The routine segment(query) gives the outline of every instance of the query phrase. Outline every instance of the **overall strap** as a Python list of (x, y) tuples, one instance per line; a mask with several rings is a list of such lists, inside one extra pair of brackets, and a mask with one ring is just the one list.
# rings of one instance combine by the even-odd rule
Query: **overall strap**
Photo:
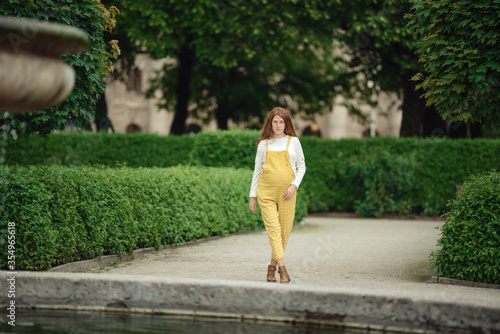
[(288, 151), (291, 139), (291, 138), (290, 134), (288, 137), (287, 148), (286, 146), (286, 151)]
[(268, 150), (268, 139), (266, 139), (266, 153)]

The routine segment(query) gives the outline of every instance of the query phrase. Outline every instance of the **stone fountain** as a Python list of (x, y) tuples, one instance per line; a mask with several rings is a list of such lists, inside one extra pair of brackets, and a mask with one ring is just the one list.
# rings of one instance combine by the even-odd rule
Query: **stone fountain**
[(29, 111), (46, 109), (60, 103), (69, 95), (73, 88), (75, 80), (75, 74), (73, 68), (59, 59), (62, 54), (84, 51), (91, 43), (87, 33), (75, 27), (55, 23), (43, 22), (29, 19), (0, 16), (0, 112), (20, 113)]

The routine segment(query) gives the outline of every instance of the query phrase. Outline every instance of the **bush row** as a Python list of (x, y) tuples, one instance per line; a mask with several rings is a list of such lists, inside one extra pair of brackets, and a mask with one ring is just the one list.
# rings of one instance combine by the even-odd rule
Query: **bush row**
[[(456, 186), (461, 184), (470, 174), (487, 171), (500, 167), (500, 140), (482, 139), (443, 139), (395, 138), (389, 137), (356, 139), (352, 138), (335, 140), (310, 137), (300, 137), (306, 160), (307, 171), (302, 186), (309, 198), (309, 211), (344, 211), (357, 212), (364, 216), (375, 216), (385, 213), (396, 213), (430, 215), (440, 214), (446, 207), (447, 201), (455, 197)], [(256, 147), (255, 142), (259, 135), (259, 131), (227, 131), (225, 132), (204, 132), (196, 135), (190, 160), (192, 164), (211, 166), (228, 166), (238, 168), (253, 168)]]
[(438, 243), (441, 249), (432, 254), (433, 264), (440, 275), (450, 278), (496, 284), (500, 284), (500, 172), (495, 171), (471, 176), (464, 184), (457, 199), (450, 203), (446, 222), (441, 229), (442, 236)]
[[(485, 172), (500, 166), (500, 139), (448, 139), (388, 138), (341, 139), (337, 140), (300, 137), (306, 158), (307, 172), (301, 187), (309, 199), (308, 207), (310, 212), (340, 211), (357, 212), (364, 216), (375, 216), (385, 213), (395, 213), (429, 215), (437, 215), (445, 210), (447, 201), (455, 197), (456, 186), (461, 184), (466, 177), (474, 173)], [(166, 166), (179, 164), (202, 166), (244, 168), (253, 169), (256, 150), (255, 143), (259, 136), (259, 131), (231, 131), (200, 132), (194, 138), (186, 136), (181, 137), (138, 134), (129, 135), (87, 134), (57, 135), (49, 137), (50, 144), (44, 144), (36, 137), (26, 143), (9, 143), (7, 150), (7, 163), (24, 165), (47, 163), (74, 164), (99, 163), (113, 166), (119, 163), (131, 166)], [(42, 144), (51, 149), (43, 151)]]
[[(214, 236), (255, 229), (263, 226), (260, 213), (253, 215), (248, 208), (248, 190), (252, 175), (249, 169), (241, 169), (198, 167), (143, 168), (117, 167), (74, 167), (53, 166), (49, 167), (12, 168), (4, 167), (0, 169), (2, 199), (0, 256), (2, 269), (8, 268), (8, 257), (14, 254), (16, 270), (45, 270), (64, 263), (88, 259), (108, 254), (121, 254), (145, 247), (156, 247)], [(298, 194), (296, 220), (301, 220), (307, 213), (307, 205), (303, 195)], [(15, 250), (9, 248), (8, 235), (9, 225), (15, 238)]]
[(102, 132), (97, 133), (86, 132), (64, 134), (58, 133), (50, 134), (46, 139), (36, 135), (32, 135), (8, 141), (5, 158), (8, 165), (19, 165), (23, 166), (34, 165), (70, 165), (79, 166), (91, 164), (99, 164), (113, 167), (119, 165), (126, 165), (132, 167), (166, 167), (189, 164), (189, 154), (193, 148), (194, 138), (188, 135), (180, 136), (161, 136), (154, 134), (146, 134), (142, 133), (126, 134), (117, 133), (109, 134)]

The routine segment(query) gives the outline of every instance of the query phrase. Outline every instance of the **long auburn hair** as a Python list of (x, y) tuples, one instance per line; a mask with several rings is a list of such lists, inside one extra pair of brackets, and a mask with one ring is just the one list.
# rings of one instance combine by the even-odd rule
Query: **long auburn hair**
[(274, 107), (269, 113), (264, 124), (261, 134), (261, 137), (256, 141), (257, 147), (262, 140), (273, 138), (272, 137), (274, 133), (272, 129), (272, 121), (275, 116), (280, 116), (285, 122), (285, 129), (284, 131), (286, 135), (297, 137), (294, 128), (290, 114), (283, 108), (279, 107)]

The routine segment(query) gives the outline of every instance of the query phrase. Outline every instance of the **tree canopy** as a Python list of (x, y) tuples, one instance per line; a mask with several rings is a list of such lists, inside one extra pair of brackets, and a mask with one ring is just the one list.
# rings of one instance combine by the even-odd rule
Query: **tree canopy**
[[(352, 115), (363, 116), (356, 106), (359, 101), (370, 103), (373, 87), (379, 91), (396, 92), (402, 99), (403, 117), (400, 136), (421, 136), (432, 135), (436, 128), (450, 129), (437, 113), (433, 105), (426, 105), (422, 87), (410, 79), (418, 73), (427, 71), (415, 51), (420, 43), (418, 36), (407, 25), (410, 19), (405, 17), (411, 10), (411, 0), (393, 0), (313, 1), (283, 0), (270, 3), (266, 0), (252, 0), (243, 2), (235, 0), (217, 1), (201, 0), (196, 2), (148, 0), (139, 2), (131, 0), (117, 0), (122, 11), (117, 30), (124, 31), (140, 50), (150, 53), (154, 58), (173, 57), (177, 62), (166, 67), (155, 80), (152, 88), (163, 91), (160, 106), (176, 112), (171, 133), (183, 133), (188, 113), (205, 119), (217, 119), (221, 128), (225, 128), (228, 118), (258, 124), (259, 113), (269, 109), (278, 101), (297, 101), (297, 110), (313, 114), (330, 108), (332, 97), (341, 94)], [(452, 130), (462, 125), (451, 125)]]
[[(319, 64), (314, 59), (315, 55), (311, 51), (313, 47), (322, 48), (332, 44), (332, 33), (338, 19), (332, 17), (329, 10), (337, 1), (331, 0), (325, 1), (313, 0), (305, 3), (295, 0), (284, 0), (270, 4), (265, 0), (215, 2), (210, 0), (169, 2), (157, 0), (151, 0), (139, 2), (131, 0), (119, 0), (119, 5), (122, 10), (118, 28), (126, 30), (131, 39), (137, 42), (142, 49), (156, 58), (169, 56), (177, 59), (176, 67), (167, 69), (168, 74), (159, 79), (157, 87), (164, 88), (164, 103), (169, 103), (175, 94), (175, 109), (176, 113), (170, 133), (179, 134), (183, 133), (188, 113), (188, 105), (194, 91), (205, 84), (202, 80), (211, 77), (210, 86), (206, 91), (209, 95), (201, 96), (202, 99), (215, 98), (218, 107), (224, 108), (219, 111), (220, 124), (224, 124), (223, 118), (227, 118), (228, 113), (233, 117), (238, 117), (231, 107), (225, 108), (225, 104), (240, 105), (241, 101), (236, 102), (235, 90), (225, 93), (221, 91), (224, 82), (233, 84), (226, 79), (247, 75), (248, 82), (254, 82), (257, 86), (250, 88), (247, 93), (264, 85), (259, 77), (262, 69), (266, 69), (266, 78), (280, 74), (276, 71), (281, 65), (276, 63), (276, 59), (301, 54), (300, 58), (311, 57), (310, 65)], [(261, 95), (277, 97), (278, 90), (268, 85), (269, 90)], [(305, 98), (317, 106), (322, 105), (317, 98), (311, 99), (308, 93), (309, 97)], [(319, 72), (321, 68), (307, 67), (308, 73)], [(245, 90), (244, 83), (240, 82), (240, 88)], [(300, 85), (303, 89), (308, 84), (304, 82)], [(287, 88), (293, 90), (294, 86), (290, 84)], [(270, 109), (274, 105), (268, 105), (265, 109)], [(246, 96), (250, 105), (252, 101)]]
[[(163, 91), (161, 106), (172, 110), (174, 100), (176, 115), (171, 132), (182, 133), (190, 100), (196, 107), (193, 114), (204, 106), (213, 106), (203, 115), (213, 115), (219, 120), (222, 114), (238, 120), (250, 112), (245, 118), (249, 120), (253, 116), (250, 109), (241, 108), (242, 102), (247, 99), (245, 106), (257, 107), (279, 101), (284, 89), (299, 104), (298, 108), (306, 113), (320, 113), (330, 107), (333, 95), (342, 95), (351, 113), (363, 119), (363, 114), (356, 107), (358, 101), (370, 102), (371, 84), (381, 91), (393, 91), (403, 98), (403, 121), (401, 135), (413, 136), (421, 134), (421, 125), (425, 111), (425, 103), (410, 78), (422, 68), (414, 51), (417, 40), (407, 27), (404, 17), (410, 7), (410, 0), (400, 1), (396, 0), (310, 1), (285, 0), (269, 3), (265, 0), (213, 2), (209, 0), (192, 3), (179, 1), (169, 2), (150, 0), (139, 3), (131, 0), (120, 0), (119, 6), (123, 11), (117, 30), (125, 30), (130, 38), (154, 57), (174, 56), (178, 61), (175, 66), (168, 66), (155, 82), (155, 87)], [(265, 85), (262, 72), (268, 77), (282, 77), (279, 85)], [(317, 53), (307, 53), (311, 50), (324, 50), (321, 59)], [(236, 89), (247, 89), (247, 94), (237, 94)], [(236, 113), (225, 110), (231, 104)], [(232, 99), (232, 103), (220, 98), (228, 96)], [(248, 82), (232, 82), (239, 78)]]
[(84, 30), (90, 35), (91, 45), (87, 51), (77, 54), (63, 55), (61, 59), (71, 65), (75, 70), (75, 86), (72, 92), (64, 102), (45, 111), (35, 111), (23, 114), (10, 115), (10, 126), (19, 133), (39, 133), (44, 135), (56, 130), (63, 130), (70, 122), (79, 128), (89, 122), (94, 116), (94, 107), (99, 97), (106, 90), (103, 80), (112, 69), (112, 64), (109, 56), (117, 56), (119, 49), (115, 40), (110, 44), (106, 45), (103, 39), (104, 31), (111, 31), (115, 23), (114, 18), (118, 11), (116, 7), (105, 8), (98, 0), (83, 0), (79, 1), (63, 0), (59, 1), (49, 0), (30, 1), (26, 0), (5, 0), (0, 3), (0, 14), (18, 17), (33, 18), (42, 21), (51, 21), (71, 25)]
[(409, 17), (409, 26), (421, 38), (416, 50), (427, 73), (417, 75), (414, 80), (424, 80), (417, 86), (426, 90), (424, 95), (428, 105), (434, 105), (443, 118), (456, 121), (473, 122), (491, 122), (500, 126), (500, 44), (500, 0), (481, 0), (477, 1), (461, 0), (420, 0), (414, 2), (413, 9)]
[[(218, 128), (227, 130), (229, 118), (237, 124), (244, 123), (250, 127), (254, 126), (259, 127), (263, 122), (266, 116), (264, 112), (270, 110), (273, 106), (278, 105), (285, 107), (293, 113), (299, 111), (303, 117), (325, 109), (331, 109), (335, 93), (333, 85), (335, 81), (335, 71), (330, 59), (325, 59), (308, 47), (294, 53), (274, 54), (260, 54), (249, 60), (240, 60), (238, 67), (224, 68), (213, 65), (207, 61), (195, 61), (191, 83), (191, 99), (190, 116), (200, 119), (207, 123), (213, 119), (217, 120)], [(179, 68), (176, 64), (165, 64), (163, 69), (153, 81), (147, 95), (151, 97), (155, 95), (155, 91), (159, 90), (163, 93), (160, 102), (159, 106), (171, 111), (175, 107), (176, 95), (176, 83), (178, 78)]]
[(422, 136), (422, 125), (425, 114), (429, 112), (426, 108), (424, 99), (420, 99), (421, 93), (415, 90), (415, 84), (409, 79), (424, 68), (418, 63), (418, 56), (414, 54), (417, 40), (412, 32), (406, 27), (407, 23), (405, 16), (410, 8), (410, 0), (354, 0), (343, 3), (345, 15), (339, 28), (340, 33), (335, 35), (335, 39), (341, 43), (343, 53), (347, 56), (338, 64), (345, 69), (346, 74), (339, 77), (339, 83), (342, 87), (341, 94), (352, 112), (360, 116), (360, 112), (355, 110), (356, 102), (361, 100), (369, 103), (372, 90), (396, 93), (402, 100), (402, 119), (400, 136)]

